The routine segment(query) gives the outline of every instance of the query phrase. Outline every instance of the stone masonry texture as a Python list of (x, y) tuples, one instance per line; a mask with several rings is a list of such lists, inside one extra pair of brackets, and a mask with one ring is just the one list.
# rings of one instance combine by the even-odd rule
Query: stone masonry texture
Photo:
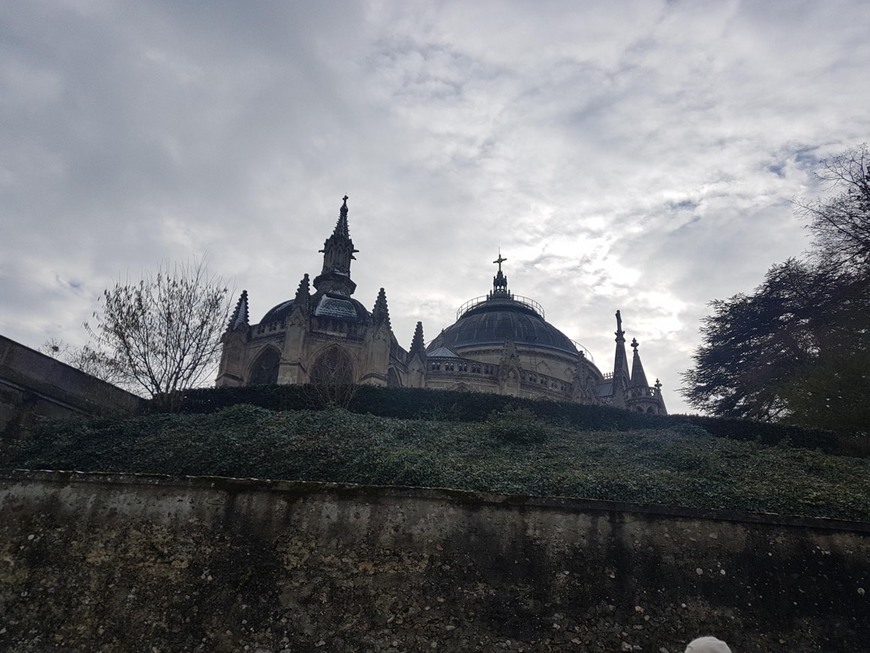
[(752, 515), (672, 510), (597, 502), (488, 495), (442, 490), (386, 488), (215, 478), (179, 478), (63, 472), (0, 471), (0, 650), (16, 653), (166, 651), (285, 653), (373, 651), (544, 651), (681, 653), (692, 638), (711, 633), (727, 641), (734, 652), (867, 651), (870, 634), (870, 525)]

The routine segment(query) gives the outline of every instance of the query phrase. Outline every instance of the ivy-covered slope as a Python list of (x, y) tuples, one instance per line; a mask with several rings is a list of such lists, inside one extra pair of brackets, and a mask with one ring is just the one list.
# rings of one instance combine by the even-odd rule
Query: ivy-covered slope
[[(535, 417), (550, 423), (585, 430), (610, 430), (623, 431), (639, 429), (683, 428), (687, 425), (697, 425), (713, 436), (775, 444), (785, 440), (793, 446), (817, 449), (831, 453), (866, 454), (858, 444), (829, 431), (740, 419), (685, 415), (656, 416), (605, 406), (585, 405), (572, 402), (523, 399), (500, 394), (423, 389), (358, 386), (261, 385), (255, 386), (198, 389), (185, 391), (180, 397), (172, 397), (169, 404), (187, 413), (209, 413), (239, 404), (250, 404), (273, 410), (319, 409), (332, 405), (338, 405), (356, 413), (412, 419), (476, 422), (485, 421), (492, 412), (519, 408), (533, 413)], [(155, 400), (149, 408), (158, 411), (163, 402)]]
[(832, 455), (809, 449), (714, 437), (696, 425), (686, 423), (625, 430), (584, 430), (547, 423), (525, 408), (500, 410), (478, 423), (392, 418), (355, 414), (342, 409), (278, 411), (247, 405), (237, 405), (206, 414), (156, 414), (133, 418), (45, 424), (38, 433), (3, 452), (0, 467), (225, 476), (441, 487), (530, 495), (563, 496), (711, 509), (727, 509), (870, 521), (870, 459)]

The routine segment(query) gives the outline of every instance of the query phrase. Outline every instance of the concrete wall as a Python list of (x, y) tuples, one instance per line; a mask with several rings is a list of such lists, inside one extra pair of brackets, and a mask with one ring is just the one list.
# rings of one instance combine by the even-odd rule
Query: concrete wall
[(244, 480), (19, 471), (0, 473), (0, 651), (294, 651), (608, 651), (680, 652), (696, 635), (714, 633), (728, 641), (735, 652), (868, 651), (870, 623), (870, 525), (690, 511), (649, 510), (633, 506), (569, 500), (521, 498), (447, 491)]
[(141, 400), (132, 394), (0, 335), (0, 434), (13, 437), (29, 430), (39, 418), (53, 418), (103, 414), (114, 412), (129, 414), (135, 412)]

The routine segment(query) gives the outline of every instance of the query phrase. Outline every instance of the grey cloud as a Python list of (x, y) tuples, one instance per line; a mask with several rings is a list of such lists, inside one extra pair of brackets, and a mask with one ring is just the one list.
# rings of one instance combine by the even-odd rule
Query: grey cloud
[(621, 307), (651, 373), (663, 376), (670, 408), (679, 410), (679, 372), (687, 366), (707, 300), (754, 288), (769, 265), (806, 248), (806, 236), (789, 203), (794, 196), (820, 193), (811, 173), (820, 159), (867, 138), (870, 10), (864, 1), (829, 4), (628, 2), (591, 8), (572, 2), (420, 3), (58, 3), (33, 1), (0, 8), (0, 222), (0, 331), (33, 346), (65, 327), (74, 342), (100, 291), (120, 274), (207, 252), (212, 268), (250, 292), (252, 317), (292, 295), (303, 273), (319, 271), (319, 249), (334, 224), (342, 194), (350, 194), (351, 232), (360, 251), (353, 272), (361, 302), (372, 305), (380, 286), (386, 287), (397, 338), (407, 346), (419, 318), (429, 339), (452, 321), (461, 302), (489, 291), (498, 246), (505, 253), (512, 290), (542, 302), (552, 323), (590, 348), (603, 368), (613, 354), (613, 312)]

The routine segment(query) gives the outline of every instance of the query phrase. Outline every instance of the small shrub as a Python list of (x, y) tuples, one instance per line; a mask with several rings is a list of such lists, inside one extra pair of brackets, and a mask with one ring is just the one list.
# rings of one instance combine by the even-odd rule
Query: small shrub
[(550, 428), (528, 408), (519, 408), (507, 407), (504, 409), (490, 413), (486, 426), (489, 436), (495, 440), (516, 444), (537, 444), (543, 442), (547, 439)]
[(675, 424), (672, 429), (674, 432), (684, 436), (693, 437), (709, 437), (711, 434), (701, 426), (687, 422)]
[(844, 455), (862, 458), (870, 457), (870, 435), (865, 433), (853, 435), (847, 434), (836, 434), (837, 446), (836, 451)]

